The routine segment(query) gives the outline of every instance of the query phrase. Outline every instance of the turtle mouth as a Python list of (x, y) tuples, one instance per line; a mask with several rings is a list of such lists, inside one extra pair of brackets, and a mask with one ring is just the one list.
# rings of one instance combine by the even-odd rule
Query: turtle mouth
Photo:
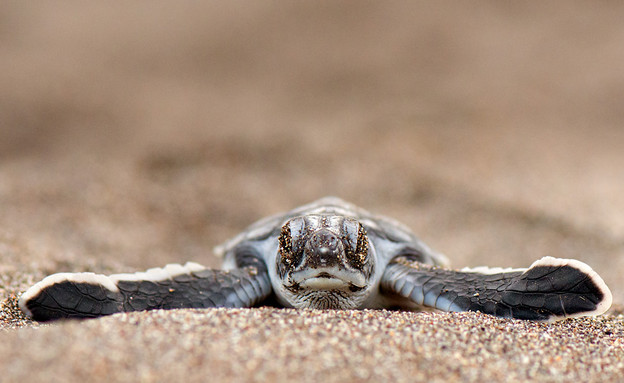
[(336, 290), (359, 291), (366, 287), (366, 282), (364, 276), (360, 273), (351, 272), (346, 270), (341, 270), (322, 268), (320, 269), (307, 269), (298, 271), (292, 274), (292, 278), (293, 284), (303, 289), (316, 290)]

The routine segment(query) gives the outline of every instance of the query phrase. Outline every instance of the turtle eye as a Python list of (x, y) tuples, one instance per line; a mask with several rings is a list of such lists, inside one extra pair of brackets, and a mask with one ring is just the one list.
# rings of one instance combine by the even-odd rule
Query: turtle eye
[(357, 247), (358, 240), (359, 234), (359, 230), (361, 226), (357, 220), (351, 219), (344, 219), (342, 227), (343, 239), (345, 242), (345, 247), (353, 252)]

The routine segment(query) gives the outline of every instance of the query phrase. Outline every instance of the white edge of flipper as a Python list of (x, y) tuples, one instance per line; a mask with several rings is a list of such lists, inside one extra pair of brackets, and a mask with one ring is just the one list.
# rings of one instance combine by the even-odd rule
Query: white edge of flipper
[(480, 266), (475, 267), (465, 267), (459, 270), (460, 272), (469, 273), (475, 273), (488, 275), (501, 273), (518, 272), (523, 272), (527, 270), (527, 268), (506, 268), (496, 267)]
[(194, 272), (200, 271), (205, 269), (205, 267), (197, 263), (189, 262), (183, 265), (177, 264), (169, 264), (161, 268), (151, 268), (144, 272), (115, 274), (108, 276), (115, 284), (120, 281), (149, 281), (156, 282), (171, 279), (177, 276)]
[(42, 280), (38, 282), (21, 295), (18, 301), (18, 305), (23, 312), (31, 318), (32, 314), (26, 306), (26, 302), (36, 296), (44, 289), (52, 285), (66, 281), (77, 283), (81, 283), (99, 285), (113, 292), (120, 292), (117, 285), (119, 281), (150, 281), (155, 282), (170, 279), (180, 275), (200, 271), (206, 268), (198, 263), (188, 262), (184, 265), (176, 264), (169, 264), (162, 268), (153, 268), (144, 272), (115, 274), (108, 276), (101, 274), (96, 274), (91, 272), (73, 273), (57, 273), (46, 277)]
[(21, 295), (19, 299), (18, 304), (21, 310), (30, 317), (32, 317), (32, 313), (26, 306), (26, 302), (38, 295), (41, 291), (50, 286), (67, 281), (78, 283), (85, 283), (89, 284), (100, 285), (111, 291), (115, 292), (119, 291), (114, 281), (105, 275), (92, 273), (93, 272), (84, 272), (82, 273), (57, 273), (46, 277), (42, 280), (38, 282)]
[(595, 310), (562, 316), (555, 316), (548, 319), (547, 322), (553, 322), (569, 318), (588, 316), (597, 316), (603, 314), (611, 307), (613, 298), (610, 290), (602, 278), (588, 265), (578, 260), (572, 259), (557, 258), (546, 256), (536, 261), (528, 268), (504, 268), (496, 267), (492, 268), (483, 266), (472, 268), (464, 268), (459, 271), (464, 272), (468, 272), (484, 274), (491, 274), (511, 272), (526, 271), (534, 267), (543, 266), (569, 266), (578, 270), (589, 277), (602, 293), (603, 297), (602, 301), (598, 303)]
[(572, 259), (556, 258), (548, 256), (535, 261), (529, 268), (532, 268), (538, 266), (569, 266), (578, 270), (587, 275), (602, 293), (603, 294), (603, 298), (597, 305), (595, 310), (562, 316), (555, 316), (549, 319), (548, 322), (553, 322), (569, 318), (588, 316), (597, 316), (606, 312), (612, 306), (613, 297), (609, 288), (601, 277), (588, 265), (578, 260)]
[(524, 272), (534, 267), (541, 266), (569, 266), (578, 270), (589, 277), (603, 294), (602, 300), (596, 305), (596, 309), (592, 311), (587, 311), (580, 313), (561, 316), (555, 316), (548, 319), (547, 322), (554, 322), (568, 318), (574, 318), (588, 316), (597, 316), (605, 313), (610, 308), (613, 301), (613, 294), (603, 279), (587, 264), (575, 259), (558, 258), (550, 257), (544, 257), (534, 262), (527, 268), (507, 268), (482, 266), (470, 268), (465, 267), (459, 271), (466, 273), (493, 274), (506, 273), (520, 271)]

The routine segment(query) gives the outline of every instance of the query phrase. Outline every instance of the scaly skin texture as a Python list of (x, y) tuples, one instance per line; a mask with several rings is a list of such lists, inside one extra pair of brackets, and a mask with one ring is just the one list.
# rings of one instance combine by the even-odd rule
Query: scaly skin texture
[(145, 280), (143, 281), (121, 280), (116, 283), (117, 291), (110, 290), (103, 285), (67, 280), (50, 285), (26, 301), (21, 301), (22, 309), (28, 312), (32, 318), (39, 321), (45, 321), (66, 318), (83, 318), (96, 317), (115, 313), (159, 309), (229, 307), (249, 307), (266, 298), (271, 292), (270, 284), (265, 270), (249, 267), (243, 270), (225, 271), (206, 269), (176, 276), (169, 279), (154, 281)]
[(545, 321), (556, 320), (596, 311), (600, 303), (607, 299), (606, 294), (586, 272), (575, 267), (574, 263), (563, 265), (552, 265), (547, 262), (535, 264), (526, 271), (516, 271), (488, 274), (469, 272), (459, 272), (410, 261), (406, 258), (400, 257), (387, 266), (381, 285), (382, 290), (402, 296), (424, 306), (433, 307), (445, 311), (477, 311), (501, 317)]

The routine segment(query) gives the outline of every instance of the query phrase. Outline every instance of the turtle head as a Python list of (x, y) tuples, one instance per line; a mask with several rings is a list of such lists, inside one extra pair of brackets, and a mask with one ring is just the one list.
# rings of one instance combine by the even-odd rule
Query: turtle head
[(276, 270), (279, 277), (275, 287), (279, 298), (289, 305), (298, 308), (324, 308), (347, 309), (359, 307), (372, 291), (375, 265), (372, 246), (364, 228), (357, 220), (341, 216), (325, 215), (307, 215), (293, 218), (283, 225), (279, 239), (279, 247), (276, 263)]

